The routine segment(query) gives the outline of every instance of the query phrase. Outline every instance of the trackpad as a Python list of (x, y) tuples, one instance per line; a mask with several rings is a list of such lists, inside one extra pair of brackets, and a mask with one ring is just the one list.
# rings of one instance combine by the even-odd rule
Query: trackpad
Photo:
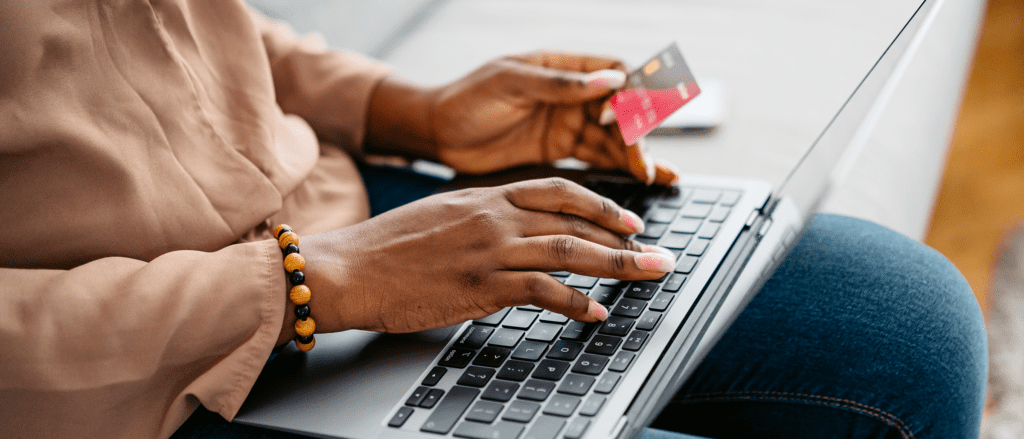
[(302, 353), (290, 346), (266, 366), (239, 412), (235, 422), (295, 432), (301, 432), (358, 439), (376, 437), (380, 432), (383, 419), (438, 354), (459, 326), (455, 326), (410, 334), (395, 335), (358, 331), (317, 335), (317, 346), (310, 353)]

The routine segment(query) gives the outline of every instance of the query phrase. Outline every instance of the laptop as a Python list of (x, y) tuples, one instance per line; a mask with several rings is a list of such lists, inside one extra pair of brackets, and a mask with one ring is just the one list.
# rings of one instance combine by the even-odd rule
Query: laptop
[(314, 436), (359, 439), (389, 438), (566, 439), (635, 438), (651, 423), (788, 253), (824, 197), (843, 178), (860, 152), (943, 1), (924, 0), (890, 45), (795, 166), (779, 189), (764, 181), (708, 176), (685, 175), (677, 188), (646, 188), (623, 177), (577, 173), (569, 176), (642, 215), (647, 229), (634, 239), (667, 247), (678, 255), (675, 270), (657, 281), (625, 282), (560, 272), (550, 274), (609, 307), (610, 318), (599, 325), (570, 321), (563, 316), (531, 306), (506, 309), (489, 317), (452, 327), (401, 336), (358, 331), (318, 335), (318, 348), (306, 354), (289, 347), (266, 366), (234, 422)]

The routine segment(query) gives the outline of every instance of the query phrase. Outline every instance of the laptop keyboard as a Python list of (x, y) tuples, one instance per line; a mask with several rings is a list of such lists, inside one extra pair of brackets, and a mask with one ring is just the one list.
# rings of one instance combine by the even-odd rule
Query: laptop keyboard
[[(654, 281), (623, 281), (603, 279), (564, 272), (548, 273), (609, 308), (606, 322), (590, 323), (572, 321), (561, 315), (532, 306), (505, 309), (465, 327), (387, 425), (400, 429), (417, 410), (430, 413), (418, 431), (474, 439), (574, 439), (582, 436), (643, 349), (650, 334), (658, 328), (662, 315), (674, 305), (674, 301), (741, 194), (735, 191), (695, 188), (660, 189), (661, 193), (637, 195), (636, 187), (603, 181), (589, 186), (645, 217), (645, 231), (634, 237), (637, 241), (664, 246), (676, 254), (677, 264), (674, 272)], [(440, 386), (443, 377), (459, 376), (453, 385)]]

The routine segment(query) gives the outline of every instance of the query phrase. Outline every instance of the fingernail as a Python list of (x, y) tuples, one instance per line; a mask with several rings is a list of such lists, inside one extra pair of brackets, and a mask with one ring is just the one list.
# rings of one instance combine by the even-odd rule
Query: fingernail
[(595, 87), (613, 89), (621, 88), (625, 84), (626, 78), (626, 74), (622, 71), (610, 69), (605, 69), (592, 72), (584, 76), (584, 81), (588, 87)]
[(636, 264), (642, 269), (650, 271), (665, 272), (673, 271), (675, 263), (674, 259), (659, 253), (637, 253), (635, 257)]
[(589, 306), (588, 313), (596, 319), (600, 321), (605, 321), (608, 316), (608, 312), (606, 308), (600, 304), (595, 301), (591, 300)]
[(607, 125), (611, 123), (615, 120), (615, 116), (614, 109), (609, 105), (611, 104), (606, 103), (603, 108), (601, 113), (599, 117), (599, 125)]
[(655, 164), (657, 172), (657, 179), (663, 181), (669, 176), (671, 176), (670, 185), (678, 185), (681, 179), (681, 173), (677, 167), (667, 162), (658, 161)]
[(666, 248), (658, 246), (645, 244), (641, 244), (641, 248), (642, 252), (647, 253), (658, 253), (666, 255), (674, 260), (676, 255)]
[(624, 208), (620, 208), (620, 221), (628, 226), (637, 233), (642, 233), (645, 229), (644, 225), (641, 218), (634, 213)]
[(652, 159), (649, 155), (645, 154), (645, 161), (647, 176), (647, 185), (652, 185), (656, 178), (656, 169), (654, 163)]

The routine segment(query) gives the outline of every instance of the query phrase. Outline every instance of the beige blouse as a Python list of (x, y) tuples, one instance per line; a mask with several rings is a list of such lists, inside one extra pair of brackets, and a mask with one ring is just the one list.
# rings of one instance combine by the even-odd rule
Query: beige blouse
[(0, 244), (0, 433), (6, 437), (169, 437), (200, 403), (229, 419), (233, 418), (270, 354), (281, 328), (287, 294), (281, 256), (268, 230), (272, 224), (287, 222), (303, 235), (351, 225), (368, 217), (366, 195), (349, 153), (359, 154), (369, 96), (386, 71), (382, 65), (352, 54), (328, 52), (316, 41), (296, 38), (287, 28), (251, 14), (240, 0), (99, 1), (95, 0), (14, 0), (0, 5)]

